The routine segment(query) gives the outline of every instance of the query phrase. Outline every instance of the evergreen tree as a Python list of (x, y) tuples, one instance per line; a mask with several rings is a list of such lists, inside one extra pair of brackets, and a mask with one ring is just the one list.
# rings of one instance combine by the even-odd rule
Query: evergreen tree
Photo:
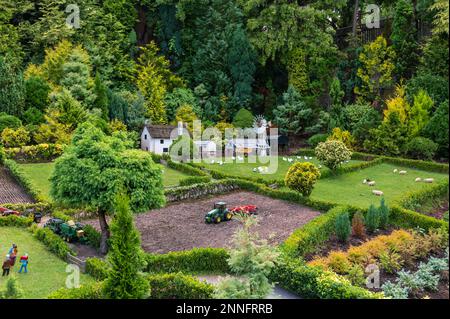
[(98, 72), (97, 72), (95, 77), (94, 84), (94, 89), (95, 99), (92, 105), (92, 108), (96, 108), (102, 111), (103, 117), (103, 118), (108, 119), (109, 112), (108, 105), (109, 103), (107, 93), (107, 89), (105, 85), (103, 83)]
[(409, 112), (408, 127), (409, 125), (409, 134), (412, 136), (416, 136), (421, 135), (423, 130), (430, 120), (430, 113), (434, 105), (433, 101), (430, 97), (424, 90), (420, 90), (416, 96), (414, 96), (414, 102)]
[(439, 145), (438, 154), (444, 158), (448, 158), (449, 154), (449, 102), (444, 100), (439, 106), (433, 115), (431, 119), (428, 124), (424, 130), (425, 135), (430, 138)]
[(129, 203), (129, 199), (124, 195), (116, 196), (115, 210), (115, 214), (112, 222), (110, 226), (111, 236), (109, 241), (110, 245), (110, 250), (107, 259), (111, 267), (104, 285), (104, 293), (106, 297), (113, 299), (140, 299), (149, 295), (150, 289), (148, 281), (141, 272), (144, 268), (146, 264), (143, 252), (141, 246), (140, 235), (135, 226)]
[(25, 87), (26, 93), (25, 100), (26, 110), (33, 107), (41, 111), (45, 111), (48, 106), (49, 102), (49, 94), (51, 90), (50, 86), (48, 84), (45, 80), (40, 77), (33, 76), (25, 80)]
[(0, 56), (0, 113), (5, 112), (11, 115), (21, 116), (25, 106), (25, 88), (22, 75), (10, 64), (4, 58)]

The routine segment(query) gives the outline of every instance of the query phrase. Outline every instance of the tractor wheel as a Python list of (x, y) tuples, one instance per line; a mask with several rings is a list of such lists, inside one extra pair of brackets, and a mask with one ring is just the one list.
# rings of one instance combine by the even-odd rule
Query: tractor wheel
[(215, 216), (214, 223), (218, 224), (221, 223), (222, 220), (220, 216), (217, 216), (216, 218)]
[(225, 220), (228, 221), (230, 221), (232, 219), (233, 215), (232, 213), (228, 212), (225, 216)]

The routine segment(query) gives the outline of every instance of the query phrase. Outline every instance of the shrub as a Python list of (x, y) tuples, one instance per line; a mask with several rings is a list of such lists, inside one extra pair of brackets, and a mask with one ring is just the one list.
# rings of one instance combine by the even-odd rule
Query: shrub
[(397, 271), (400, 270), (403, 264), (403, 260), (401, 259), (401, 255), (391, 250), (387, 251), (380, 254), (379, 259), (382, 270), (383, 269), (388, 273), (392, 274)]
[(311, 193), (317, 180), (320, 178), (320, 171), (314, 164), (306, 162), (307, 163), (296, 163), (290, 167), (287, 173), (285, 178), (285, 182), (286, 186), (293, 190), (297, 191), (304, 196), (309, 196)]
[(345, 145), (348, 149), (352, 149), (354, 147), (355, 141), (354, 137), (352, 135), (349, 131), (342, 130), (342, 129), (338, 127), (333, 129), (332, 133), (328, 138), (327, 140), (333, 140), (340, 141), (345, 144)]
[(98, 249), (100, 247), (101, 237), (101, 233), (96, 230), (95, 228), (90, 225), (84, 225), (83, 230), (87, 239), (88, 239), (88, 243), (93, 247)]
[(439, 147), (439, 145), (435, 143), (431, 140), (427, 138), (421, 137), (415, 137), (408, 142), (405, 146), (405, 152), (408, 156), (416, 159), (427, 160), (432, 160), (434, 157)]
[(0, 146), (0, 165), (3, 165), (6, 158), (6, 154), (2, 145), (1, 143)]
[(17, 161), (30, 162), (50, 161), (60, 157), (63, 153), (65, 145), (55, 144), (37, 144), (39, 145), (24, 146), (20, 148), (9, 148), (5, 150), (7, 157), (13, 159)]
[(244, 108), (241, 108), (236, 114), (233, 120), (233, 126), (237, 128), (249, 128), (253, 127), (254, 119), (252, 113), (248, 110)]
[(347, 242), (350, 236), (351, 232), (351, 228), (350, 224), (349, 215), (348, 213), (345, 213), (341, 215), (336, 219), (335, 229), (336, 235), (339, 240), (343, 242)]
[(379, 210), (372, 204), (369, 208), (367, 213), (365, 219), (366, 226), (369, 232), (374, 232), (378, 229), (380, 225)]
[(181, 273), (175, 274), (163, 274), (149, 275), (148, 278), (151, 289), (150, 298), (155, 299), (212, 299), (214, 289), (212, 285), (200, 281), (194, 277), (185, 275)]
[(343, 142), (334, 140), (329, 140), (320, 144), (315, 148), (315, 153), (319, 161), (320, 161), (326, 166), (332, 170), (336, 170), (343, 162), (351, 159), (352, 153), (345, 145)]
[(352, 220), (352, 232), (354, 236), (361, 239), (365, 239), (366, 237), (366, 232), (364, 222), (364, 217), (362, 213), (360, 212), (355, 213)]
[(62, 288), (55, 291), (46, 297), (49, 299), (103, 299), (104, 297), (102, 292), (103, 288), (103, 282), (99, 282), (89, 285), (82, 285), (80, 288), (76, 289)]
[(10, 276), (6, 281), (5, 288), (4, 292), (0, 290), (0, 300), (3, 299), (20, 299), (23, 295), (23, 291), (19, 286), (17, 280), (14, 276)]
[(32, 107), (27, 110), (27, 112), (26, 110), (22, 116), (23, 119), (25, 124), (34, 125), (38, 125), (44, 122), (45, 120), (44, 114), (38, 109), (34, 107)]
[(389, 213), (390, 215), (389, 209), (385, 202), (385, 201), (384, 197), (381, 201), (381, 202), (380, 206), (378, 210), (379, 218), (379, 224), (382, 229), (386, 229), (389, 223)]
[(12, 115), (7, 114), (3, 112), (0, 112), (0, 135), (4, 129), (7, 128), (16, 129), (22, 126), (22, 123), (20, 119)]
[(2, 131), (1, 136), (2, 141), (4, 146), (7, 147), (21, 147), (26, 145), (26, 144), (30, 142), (30, 135), (28, 131), (27, 131), (25, 127), (20, 127), (16, 129), (6, 128)]
[(66, 260), (68, 252), (72, 255), (77, 255), (67, 244), (62, 238), (55, 234), (48, 228), (40, 228), (34, 224), (30, 227), (31, 232), (33, 233), (34, 237), (41, 241), (46, 245), (48, 249), (62, 259)]
[(203, 183), (208, 183), (211, 181), (211, 177), (207, 176), (194, 176), (192, 177), (188, 177), (181, 180), (179, 184), (181, 186), (188, 186)]
[(86, 272), (94, 278), (98, 280), (103, 280), (107, 278), (109, 273), (110, 267), (106, 262), (100, 259), (96, 258), (87, 258), (86, 261)]
[(30, 217), (23, 217), (14, 215), (10, 215), (5, 217), (0, 217), (0, 227), (4, 226), (19, 227), (28, 227), (32, 225), (33, 223), (33, 219), (30, 215)]
[(319, 144), (319, 143), (324, 142), (328, 139), (328, 134), (316, 134), (314, 135), (308, 139), (307, 144), (308, 142), (308, 145), (314, 148)]

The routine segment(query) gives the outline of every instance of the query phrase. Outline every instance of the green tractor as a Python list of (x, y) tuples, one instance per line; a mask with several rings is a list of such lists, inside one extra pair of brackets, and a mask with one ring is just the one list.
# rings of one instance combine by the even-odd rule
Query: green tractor
[(52, 218), (46, 223), (44, 227), (51, 229), (54, 233), (58, 235), (68, 242), (78, 242), (82, 244), (87, 243), (87, 239), (83, 230), (83, 225), (79, 223), (76, 223), (73, 221), (64, 222), (62, 219)]
[(213, 223), (218, 224), (222, 222), (223, 221), (228, 221), (232, 219), (233, 215), (226, 207), (226, 203), (222, 202), (219, 202), (214, 205), (214, 209), (206, 214), (205, 218), (205, 222), (208, 224)]

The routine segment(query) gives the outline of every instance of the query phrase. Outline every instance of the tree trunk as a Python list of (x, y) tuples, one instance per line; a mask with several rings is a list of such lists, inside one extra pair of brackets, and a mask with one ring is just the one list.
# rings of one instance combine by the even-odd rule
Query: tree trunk
[(359, 0), (355, 0), (355, 4), (353, 17), (352, 30), (353, 35), (356, 36), (358, 21), (359, 4)]
[(100, 210), (98, 212), (99, 222), (101, 229), (101, 234), (100, 249), (99, 249), (101, 254), (106, 255), (108, 251), (108, 247), (107, 240), (109, 239), (110, 235), (109, 227), (106, 220), (106, 215), (104, 211)]

